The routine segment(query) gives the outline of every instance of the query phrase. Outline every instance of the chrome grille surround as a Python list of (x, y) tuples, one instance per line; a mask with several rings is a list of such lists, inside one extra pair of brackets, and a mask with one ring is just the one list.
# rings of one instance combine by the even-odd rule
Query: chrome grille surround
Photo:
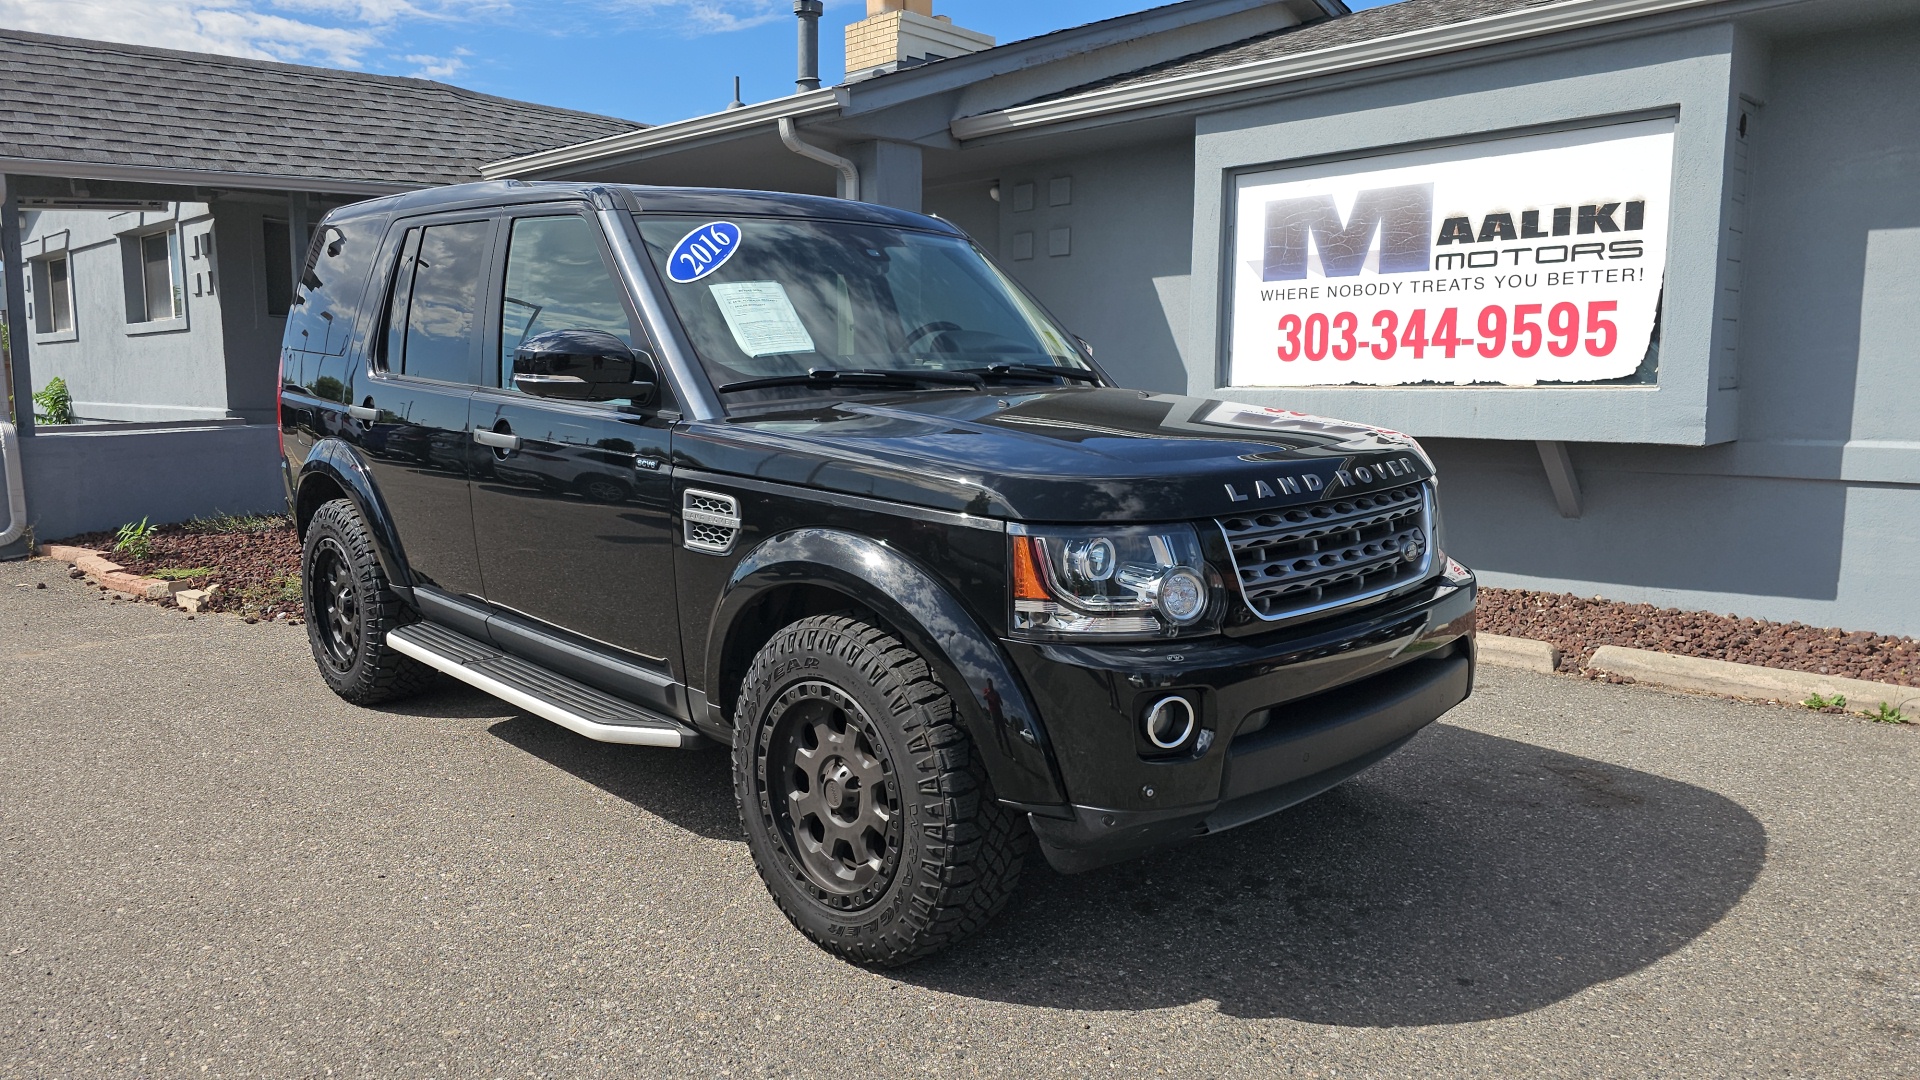
[(1251, 613), (1265, 621), (1281, 621), (1368, 600), (1421, 580), (1430, 573), (1435, 556), (1431, 533), (1432, 497), (1428, 483), (1417, 483), (1329, 499), (1323, 502), (1249, 512), (1217, 519), (1229, 547), (1242, 597)]

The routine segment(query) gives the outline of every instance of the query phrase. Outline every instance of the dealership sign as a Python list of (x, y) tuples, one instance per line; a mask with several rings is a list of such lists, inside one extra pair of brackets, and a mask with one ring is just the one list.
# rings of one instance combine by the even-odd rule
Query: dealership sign
[(1656, 322), (1666, 256), (1674, 124), (1656, 120), (1242, 175), (1238, 181), (1231, 291), (1231, 378), (1234, 386), (1473, 384), (1526, 385), (1610, 380), (1633, 374), (1646, 354)]

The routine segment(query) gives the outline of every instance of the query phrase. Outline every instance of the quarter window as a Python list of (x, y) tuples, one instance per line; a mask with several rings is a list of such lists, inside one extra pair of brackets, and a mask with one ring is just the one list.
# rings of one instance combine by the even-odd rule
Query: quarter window
[(597, 230), (588, 220), (572, 215), (515, 219), (510, 237), (501, 318), (500, 344), (494, 374), (496, 385), (512, 388), (512, 362), (519, 345), (528, 338), (553, 330), (589, 329), (607, 331), (634, 347), (637, 337), (619, 286), (603, 260)]

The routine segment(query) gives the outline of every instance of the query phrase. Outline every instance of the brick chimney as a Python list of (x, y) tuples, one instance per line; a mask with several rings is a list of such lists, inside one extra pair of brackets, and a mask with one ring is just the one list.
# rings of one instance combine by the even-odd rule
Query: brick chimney
[(948, 17), (932, 14), (932, 0), (867, 0), (868, 18), (846, 27), (846, 68), (849, 78), (912, 67), (934, 60), (981, 51), (995, 46), (994, 37), (954, 26)]

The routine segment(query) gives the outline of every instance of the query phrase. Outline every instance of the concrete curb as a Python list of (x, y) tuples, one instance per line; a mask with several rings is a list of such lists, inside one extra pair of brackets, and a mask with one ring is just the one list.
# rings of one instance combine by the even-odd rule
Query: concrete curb
[(71, 564), (82, 571), (91, 582), (117, 592), (144, 599), (167, 600), (192, 585), (187, 581), (170, 581), (128, 573), (122, 566), (107, 559), (103, 552), (67, 545), (41, 544), (41, 553), (51, 558)]
[(1561, 655), (1550, 643), (1529, 639), (1484, 633), (1476, 634), (1478, 658), (1481, 662), (1549, 674), (1556, 672)]
[(1845, 696), (1849, 710), (1869, 709), (1883, 703), (1911, 716), (1920, 713), (1920, 687), (1912, 687), (1614, 646), (1597, 647), (1588, 669), (1632, 677), (1637, 684), (1701, 692), (1745, 699), (1800, 704), (1815, 694), (1825, 697)]

